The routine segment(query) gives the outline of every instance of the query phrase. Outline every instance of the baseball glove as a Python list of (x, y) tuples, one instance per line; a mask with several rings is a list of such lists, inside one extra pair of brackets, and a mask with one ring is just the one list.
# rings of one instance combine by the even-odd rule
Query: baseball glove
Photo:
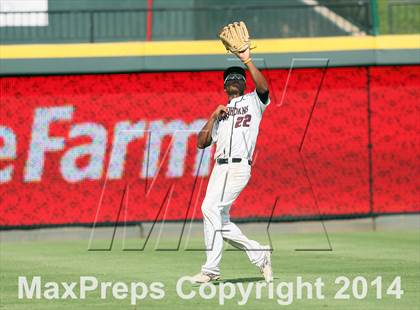
[(242, 52), (246, 50), (251, 47), (248, 30), (244, 22), (240, 21), (241, 22), (235, 22), (224, 27), (223, 27), (219, 33), (219, 37), (227, 50), (235, 54)]

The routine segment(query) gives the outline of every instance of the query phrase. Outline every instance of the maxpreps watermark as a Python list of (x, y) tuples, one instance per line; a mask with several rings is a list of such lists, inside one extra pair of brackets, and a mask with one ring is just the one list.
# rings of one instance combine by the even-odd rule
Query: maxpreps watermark
[(88, 293), (95, 294), (99, 293), (101, 299), (107, 299), (112, 298), (122, 300), (129, 298), (132, 305), (136, 305), (137, 301), (149, 298), (156, 300), (163, 299), (165, 295), (164, 284), (160, 282), (155, 282), (148, 284), (141, 282), (132, 282), (128, 284), (124, 282), (99, 282), (97, 278), (93, 276), (80, 276), (79, 282), (43, 282), (41, 276), (34, 276), (29, 282), (26, 276), (18, 276), (18, 298), (21, 299), (72, 299), (80, 299), (82, 300), (87, 298)]
[[(370, 293), (378, 299), (382, 299), (386, 295), (400, 300), (404, 292), (401, 285), (401, 277), (397, 275), (391, 283), (382, 283), (382, 277), (378, 276), (371, 281), (362, 276), (351, 278), (344, 276), (337, 277), (333, 283), (327, 283), (327, 285), (333, 285), (335, 289), (334, 295), (328, 296), (324, 291), (326, 283), (320, 276), (314, 281), (305, 281), (301, 276), (297, 276), (295, 281), (285, 281), (274, 283), (258, 282), (240, 283), (223, 282), (202, 284), (194, 286), (190, 277), (183, 277), (178, 280), (175, 287), (176, 295), (182, 300), (193, 300), (199, 298), (206, 300), (217, 299), (219, 305), (224, 305), (226, 301), (235, 299), (238, 305), (246, 305), (248, 301), (265, 299), (274, 300), (280, 305), (286, 306), (291, 304), (296, 300), (318, 300), (331, 299), (340, 300), (365, 299)], [(95, 276), (80, 276), (79, 282), (43, 282), (40, 276), (33, 277), (28, 281), (27, 276), (19, 276), (18, 281), (18, 299), (86, 299), (89, 294), (97, 296), (98, 292), (101, 299), (108, 299), (112, 298), (120, 300), (129, 299), (132, 305), (136, 305), (138, 301), (149, 298), (153, 300), (163, 300), (166, 294), (165, 285), (161, 282), (153, 282), (149, 284), (142, 282), (100, 282)]]

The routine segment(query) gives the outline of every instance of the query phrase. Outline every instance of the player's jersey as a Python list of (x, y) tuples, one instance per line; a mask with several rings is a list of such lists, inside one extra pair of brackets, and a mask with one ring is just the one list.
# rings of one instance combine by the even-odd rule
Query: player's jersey
[(212, 132), (212, 141), (217, 143), (214, 158), (243, 158), (252, 159), (258, 135), (260, 122), (264, 111), (270, 102), (268, 98), (266, 105), (262, 102), (255, 91), (233, 99), (227, 105), (229, 117), (224, 120), (215, 121)]

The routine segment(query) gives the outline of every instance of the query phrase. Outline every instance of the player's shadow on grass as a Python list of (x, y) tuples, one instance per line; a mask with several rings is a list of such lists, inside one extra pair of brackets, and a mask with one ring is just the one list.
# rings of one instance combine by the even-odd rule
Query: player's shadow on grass
[[(212, 282), (213, 285), (217, 286), (221, 283), (245, 283), (256, 282), (265, 281), (263, 277), (251, 277), (247, 278), (243, 278), (227, 279), (215, 281)], [(192, 286), (194, 287), (198, 287), (201, 285), (196, 284)], [(280, 279), (278, 278), (274, 277), (274, 279)]]
[[(211, 283), (216, 286), (217, 286), (221, 283), (246, 283), (255, 282), (264, 281), (264, 278), (262, 277), (250, 277), (248, 278), (240, 278), (228, 279), (224, 279), (216, 281), (212, 281)], [(197, 284), (193, 284), (193, 287), (198, 287), (201, 285)]]
[(219, 281), (216, 281), (212, 284), (216, 285), (218, 285), (221, 283), (228, 283), (226, 282), (235, 283), (241, 283), (258, 282), (264, 280), (264, 278), (262, 277), (250, 277), (246, 278), (241, 278), (227, 279), (223, 279)]

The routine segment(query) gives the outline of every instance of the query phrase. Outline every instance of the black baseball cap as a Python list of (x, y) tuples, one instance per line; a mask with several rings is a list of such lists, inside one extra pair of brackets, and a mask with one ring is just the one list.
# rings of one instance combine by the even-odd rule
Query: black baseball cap
[(227, 68), (224, 72), (224, 79), (225, 81), (228, 75), (233, 73), (242, 75), (244, 78), (245, 80), (246, 76), (245, 69), (241, 67), (237, 66)]

